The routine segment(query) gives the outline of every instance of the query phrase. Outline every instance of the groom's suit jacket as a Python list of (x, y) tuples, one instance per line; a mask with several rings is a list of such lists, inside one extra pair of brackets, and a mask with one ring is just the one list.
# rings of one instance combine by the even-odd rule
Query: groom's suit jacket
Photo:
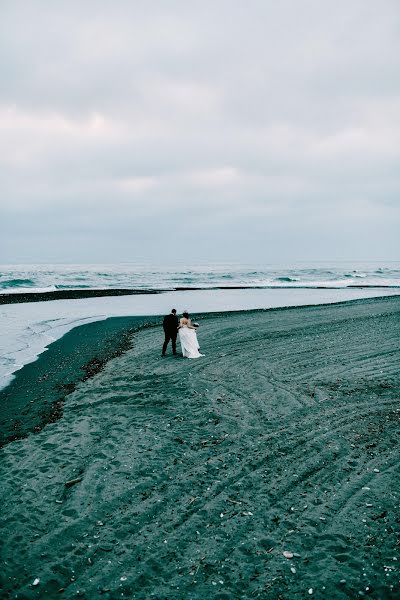
[(164, 332), (175, 336), (177, 335), (177, 329), (179, 324), (177, 316), (172, 314), (170, 314), (165, 316), (163, 322), (163, 324)]

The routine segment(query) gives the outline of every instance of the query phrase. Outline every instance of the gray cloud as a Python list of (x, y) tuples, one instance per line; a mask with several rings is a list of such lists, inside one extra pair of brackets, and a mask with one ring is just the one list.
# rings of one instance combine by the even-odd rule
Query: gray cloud
[(196, 259), (290, 260), (296, 258), (399, 258), (398, 230), (400, 223), (399, 191), (400, 123), (399, 37), (400, 9), (396, 1), (344, 0), (321, 2), (314, 0), (254, 1), (249, 3), (209, 2), (63, 2), (3, 1), (0, 22), (0, 64), (3, 85), (0, 94), (0, 196), (3, 216), (0, 227), (3, 261), (37, 260), (132, 260), (139, 256)]

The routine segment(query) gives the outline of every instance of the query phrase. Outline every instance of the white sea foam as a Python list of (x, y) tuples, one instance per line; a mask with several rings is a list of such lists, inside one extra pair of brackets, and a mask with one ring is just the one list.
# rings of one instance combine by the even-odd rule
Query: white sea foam
[(330, 303), (361, 298), (400, 294), (400, 290), (326, 289), (311, 290), (303, 289), (241, 289), (237, 290), (208, 290), (173, 292), (151, 295), (126, 296), (11, 304), (0, 306), (0, 388), (5, 386), (12, 378), (14, 373), (26, 364), (35, 360), (40, 353), (53, 341), (57, 339), (76, 326), (114, 316), (128, 316), (161, 315), (167, 312), (174, 306), (179, 311), (187, 307), (192, 313), (222, 311), (227, 311)]
[(43, 293), (52, 292), (57, 290), (56, 286), (48, 286), (46, 287), (21, 287), (9, 288), (1, 289), (1, 294), (14, 294), (35, 293)]

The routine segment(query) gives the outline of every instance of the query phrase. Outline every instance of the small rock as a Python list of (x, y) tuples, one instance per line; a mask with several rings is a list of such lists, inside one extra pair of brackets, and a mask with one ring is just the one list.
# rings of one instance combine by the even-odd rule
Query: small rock
[(346, 585), (346, 581), (347, 580), (344, 579), (340, 580), (340, 584), (344, 585), (345, 583)]
[(297, 573), (296, 572), (295, 566), (294, 568), (293, 565), (290, 569), (293, 574)]
[(379, 473), (381, 471), (379, 469), (375, 469), (373, 470), (375, 473)]
[(78, 483), (82, 481), (82, 478), (80, 477), (65, 482), (64, 486), (68, 488), (73, 486)]
[(313, 594), (313, 590), (311, 587), (308, 591), (309, 595), (312, 595)]
[(289, 551), (283, 551), (283, 556), (288, 559), (294, 558), (293, 557), (293, 553)]
[(39, 584), (40, 580), (39, 578), (35, 578), (35, 579), (32, 584), (33, 586), (37, 586)]

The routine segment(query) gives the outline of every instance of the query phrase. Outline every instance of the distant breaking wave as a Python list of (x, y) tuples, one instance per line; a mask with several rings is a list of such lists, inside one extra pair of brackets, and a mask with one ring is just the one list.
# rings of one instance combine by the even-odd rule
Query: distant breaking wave
[(17, 278), (13, 279), (8, 279), (1, 281), (0, 282), (0, 289), (11, 289), (15, 290), (16, 289), (14, 288), (35, 286), (35, 281), (32, 279), (24, 279)]
[(363, 273), (354, 272), (352, 273), (345, 273), (344, 276), (348, 278), (366, 278), (367, 276), (367, 274)]
[(275, 278), (276, 281), (285, 282), (290, 282), (299, 281), (299, 279), (295, 277), (279, 277)]

